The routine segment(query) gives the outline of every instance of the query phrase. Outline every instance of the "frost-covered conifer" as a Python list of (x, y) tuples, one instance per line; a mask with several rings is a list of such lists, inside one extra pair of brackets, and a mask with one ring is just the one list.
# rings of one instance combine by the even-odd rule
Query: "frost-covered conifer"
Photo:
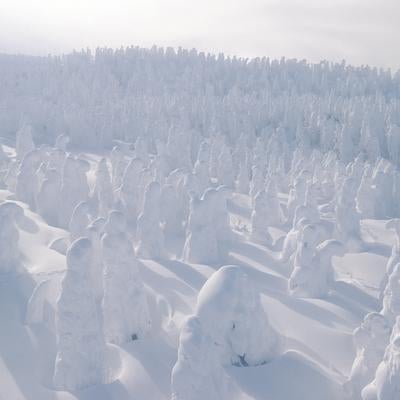
[(138, 218), (137, 227), (137, 237), (138, 241), (137, 252), (140, 257), (152, 259), (159, 259), (165, 254), (164, 243), (164, 234), (161, 227), (160, 205), (161, 195), (161, 189), (159, 183), (154, 181), (148, 184), (145, 191), (143, 211), (141, 213)]
[(367, 164), (364, 169), (359, 187), (357, 193), (356, 201), (357, 211), (361, 214), (363, 218), (373, 218), (375, 214), (376, 198), (376, 189), (373, 185), (372, 178), (372, 169), (370, 164)]
[(89, 187), (86, 174), (89, 170), (90, 166), (88, 162), (82, 159), (69, 156), (65, 160), (63, 168), (61, 190), (61, 197), (63, 202), (63, 206), (60, 210), (59, 221), (62, 227), (68, 226), (73, 212), (75, 208), (80, 202), (89, 200)]
[(96, 219), (87, 226), (86, 231), (86, 235), (90, 240), (92, 244), (93, 248), (93, 255), (90, 270), (90, 276), (91, 282), (95, 296), (96, 300), (99, 304), (103, 297), (104, 291), (103, 279), (104, 271), (104, 265), (103, 261), (102, 252), (101, 239), (104, 232), (104, 227), (106, 223), (106, 219), (101, 217)]
[(269, 226), (268, 221), (268, 215), (270, 211), (267, 192), (263, 190), (256, 195), (254, 199), (254, 207), (251, 216), (251, 234), (252, 238), (258, 241), (268, 244), (272, 244), (272, 238), (268, 230)]
[(156, 139), (156, 143), (157, 153), (155, 157), (152, 161), (152, 164), (154, 169), (153, 174), (156, 180), (161, 184), (165, 183), (166, 178), (171, 171), (170, 161), (167, 152), (166, 144), (160, 139)]
[(61, 193), (60, 195), (61, 187), (61, 177), (57, 170), (52, 168), (48, 168), (45, 174), (45, 178), (40, 186), (40, 188), (36, 200), (37, 207), (37, 211), (42, 217), (49, 225), (58, 226), (59, 224), (59, 216), (62, 211), (60, 208)]
[(141, 338), (149, 332), (151, 326), (146, 293), (139, 272), (133, 246), (126, 232), (126, 223), (124, 215), (118, 211), (111, 211), (104, 227), (104, 234), (101, 240), (102, 251), (104, 266), (104, 294), (103, 301), (104, 329), (107, 341), (116, 344), (120, 344)]
[(80, 237), (84, 237), (86, 233), (86, 229), (90, 222), (90, 207), (88, 202), (84, 201), (78, 204), (74, 209), (68, 226), (70, 233), (70, 239), (71, 243)]
[(60, 175), (62, 175), (64, 163), (67, 156), (65, 152), (63, 150), (57, 149), (53, 149), (49, 152), (48, 157), (48, 163), (47, 168), (51, 168), (56, 170)]
[(178, 400), (199, 400), (205, 398), (217, 400), (229, 397), (229, 386), (227, 378), (221, 366), (235, 365), (240, 366), (258, 365), (269, 361), (281, 352), (282, 341), (278, 334), (270, 324), (261, 306), (259, 294), (248, 277), (240, 267), (231, 265), (222, 267), (210, 277), (199, 292), (195, 314), (186, 320), (181, 330), (178, 354), (178, 360), (173, 369), (171, 382), (172, 398)]
[(210, 152), (208, 143), (203, 142), (200, 147), (197, 159), (194, 165), (193, 173), (196, 177), (199, 183), (200, 192), (204, 192), (211, 184), (210, 176), (209, 171), (209, 152)]
[(368, 313), (365, 317), (360, 327), (354, 330), (353, 335), (353, 339), (356, 350), (356, 356), (352, 366), (349, 378), (345, 385), (345, 392), (349, 399), (356, 400), (361, 399), (361, 392), (364, 387), (372, 381), (377, 367), (382, 359), (384, 352), (389, 340), (390, 334), (390, 326), (385, 317), (377, 313)]
[(155, 181), (155, 177), (154, 172), (150, 167), (143, 169), (142, 170), (140, 174), (140, 181), (139, 185), (140, 189), (138, 193), (138, 199), (137, 199), (139, 207), (139, 214), (142, 210), (143, 211), (145, 199), (146, 189), (149, 184), (153, 182), (157, 182), (160, 186), (159, 182)]
[(93, 196), (97, 203), (98, 207), (98, 215), (101, 217), (106, 217), (109, 211), (113, 208), (114, 202), (114, 196), (112, 184), (110, 174), (108, 168), (106, 159), (102, 158), (98, 163), (95, 175), (96, 180), (95, 185), (93, 192)]
[(384, 291), (388, 282), (389, 276), (393, 273), (394, 269), (399, 262), (400, 264), (400, 219), (396, 219), (389, 220), (386, 224), (386, 228), (389, 229), (394, 230), (396, 235), (396, 239), (394, 244), (392, 247), (391, 254), (387, 262), (386, 267), (386, 271), (384, 276), (380, 284), (380, 288), (381, 292), (380, 299), (382, 300)]
[(227, 145), (223, 145), (220, 153), (218, 159), (218, 167), (217, 176), (219, 185), (224, 185), (230, 188), (233, 188), (235, 177), (234, 171), (231, 151)]
[(393, 217), (395, 214), (395, 208), (394, 204), (395, 200), (393, 197), (394, 173), (393, 166), (390, 164), (382, 162), (379, 162), (374, 172), (372, 180), (375, 189), (374, 194), (376, 199), (376, 203), (380, 206), (376, 207), (374, 216), (377, 218), (382, 219)]
[(335, 209), (336, 213), (336, 228), (338, 236), (343, 243), (347, 243), (349, 239), (360, 240), (360, 217), (356, 209), (355, 202), (355, 193), (357, 189), (354, 186), (354, 182), (352, 178), (348, 177), (344, 181), (341, 188)]
[(72, 244), (67, 253), (67, 270), (62, 282), (61, 292), (57, 302), (56, 320), (57, 352), (54, 375), (54, 385), (61, 390), (75, 391), (91, 385), (106, 383), (108, 378), (107, 370), (106, 347), (104, 338), (102, 318), (96, 305), (95, 297), (90, 278), (90, 270), (93, 254), (93, 246), (88, 238), (80, 238)]
[(346, 165), (353, 159), (355, 150), (354, 147), (354, 131), (350, 125), (346, 124), (342, 129), (338, 137), (339, 141), (339, 148), (338, 148), (340, 156), (341, 161)]
[(210, 277), (199, 292), (195, 314), (199, 319), (205, 331), (212, 339), (221, 364), (226, 365), (235, 364), (243, 366), (250, 365), (258, 365), (270, 360), (279, 353), (281, 345), (280, 337), (270, 324), (260, 302), (260, 296), (253, 283), (242, 269), (237, 266), (230, 265), (222, 267)]
[(118, 146), (114, 146), (111, 151), (110, 154), (111, 169), (112, 181), (113, 188), (115, 189), (119, 188), (122, 182), (124, 171), (127, 166), (124, 154), (119, 148)]
[(343, 244), (333, 239), (324, 242), (317, 246), (315, 250), (315, 253), (310, 263), (303, 263), (295, 267), (290, 277), (288, 285), (290, 294), (301, 297), (323, 297), (327, 295), (330, 287), (334, 279), (334, 273), (332, 263), (332, 256), (343, 256), (345, 252), (345, 248)]
[(236, 187), (237, 192), (244, 194), (248, 194), (250, 189), (250, 181), (248, 169), (247, 165), (248, 164), (243, 161), (239, 163), (239, 171), (237, 176)]
[(18, 242), (19, 242), (19, 231), (16, 225), (20, 222), (24, 215), (23, 208), (11, 201), (7, 201), (0, 204), (0, 273), (8, 273), (16, 271), (20, 263), (20, 254)]
[(183, 257), (185, 261), (196, 263), (216, 263), (219, 259), (219, 252), (217, 240), (217, 231), (214, 222), (214, 214), (213, 210), (215, 199), (215, 194), (212, 189), (208, 189), (200, 199), (194, 194), (190, 201), (190, 209), (186, 231), (186, 239), (183, 251)]
[(36, 172), (40, 164), (40, 154), (37, 150), (33, 150), (27, 153), (26, 153), (21, 162), (16, 178), (16, 195), (17, 199), (24, 202), (28, 204), (33, 211), (36, 209), (36, 199), (39, 188), (39, 181)]
[(376, 370), (374, 380), (362, 390), (362, 400), (398, 400), (400, 393), (400, 316), (397, 318), (395, 326), (393, 328), (389, 343), (385, 350), (382, 362), (378, 366)]
[(32, 137), (32, 127), (29, 125), (24, 125), (17, 131), (16, 136), (16, 151), (17, 159), (22, 161), (26, 154), (35, 149), (35, 146)]
[(277, 186), (275, 180), (275, 178), (271, 176), (268, 180), (266, 186), (265, 192), (266, 192), (269, 211), (267, 217), (267, 224), (273, 226), (277, 226), (281, 225), (283, 221), (283, 217), (279, 201), (278, 194)]
[(224, 185), (220, 185), (215, 189), (208, 189), (211, 195), (209, 198), (214, 197), (210, 210), (213, 214), (213, 223), (215, 224), (217, 239), (219, 243), (228, 241), (232, 239), (232, 230), (230, 224), (230, 216), (228, 210), (228, 201), (231, 197), (232, 193), (231, 189)]
[(212, 137), (210, 152), (210, 176), (213, 178), (217, 178), (218, 174), (219, 161), (219, 157), (222, 150), (223, 145), (225, 144), (225, 136), (219, 133), (215, 133)]
[(141, 175), (143, 167), (143, 161), (137, 158), (133, 158), (129, 163), (125, 170), (122, 180), (122, 184), (119, 193), (119, 197), (121, 202), (122, 208), (127, 219), (128, 223), (136, 223), (137, 218), (141, 208), (140, 199), (140, 191), (145, 189), (141, 187)]
[(310, 224), (310, 221), (306, 218), (300, 218), (292, 227), (286, 235), (283, 244), (282, 249), (279, 256), (279, 259), (284, 262), (287, 262), (295, 251), (297, 247), (297, 243), (302, 231), (305, 226)]
[(301, 205), (304, 205), (307, 187), (307, 178), (309, 175), (308, 171), (302, 170), (300, 174), (294, 179), (293, 185), (290, 189), (287, 204), (287, 222), (291, 223), (295, 213), (296, 208)]
[(161, 188), (160, 201), (160, 219), (163, 225), (164, 234), (168, 234), (177, 235), (182, 234), (183, 230), (183, 218), (182, 209), (181, 209), (177, 190), (174, 186), (170, 184), (166, 184)]
[(184, 323), (181, 329), (179, 340), (178, 359), (172, 371), (171, 378), (171, 382), (172, 400), (220, 400), (225, 398), (227, 394), (227, 380), (224, 374), (222, 367), (214, 350), (214, 344), (211, 337), (205, 332), (198, 317), (190, 315)]
[(387, 133), (387, 146), (389, 154), (390, 159), (393, 163), (395, 165), (399, 166), (400, 164), (400, 126), (394, 125), (392, 125), (389, 129)]
[(303, 268), (308, 268), (312, 263), (316, 253), (316, 247), (319, 241), (318, 232), (315, 226), (311, 224), (307, 223), (307, 224), (299, 226), (299, 231), (296, 236), (296, 244), (295, 251), (292, 258), (293, 262), (293, 266), (292, 271), (296, 270), (296, 268), (302, 269)]
[(250, 189), (249, 194), (252, 200), (253, 203), (255, 198), (255, 197), (259, 192), (264, 190), (265, 188), (264, 176), (262, 170), (257, 166), (253, 166), (252, 169), (252, 175), (250, 183)]
[(146, 138), (139, 136), (138, 136), (135, 142), (134, 147), (134, 151), (135, 157), (140, 159), (142, 160), (145, 167), (147, 167), (149, 163), (150, 159), (149, 156), (148, 143)]
[(385, 288), (383, 292), (383, 300), (382, 298), (383, 307), (381, 313), (388, 319), (389, 323), (393, 325), (397, 316), (400, 315), (400, 262), (393, 267), (392, 272), (388, 276), (387, 283)]

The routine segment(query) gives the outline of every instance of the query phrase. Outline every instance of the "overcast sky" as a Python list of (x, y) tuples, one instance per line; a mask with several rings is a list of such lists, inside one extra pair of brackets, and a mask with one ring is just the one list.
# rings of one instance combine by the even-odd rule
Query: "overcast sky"
[(400, 69), (400, 0), (178, 0), (0, 0), (0, 53), (15, 53), (42, 54), (67, 52), (73, 49), (101, 46), (118, 47), (132, 44), (147, 47), (152, 45), (193, 47), (210, 52), (222, 52), (248, 57), (261, 56), (298, 58), (316, 61), (323, 59), (338, 61), (345, 59), (352, 64), (367, 64)]

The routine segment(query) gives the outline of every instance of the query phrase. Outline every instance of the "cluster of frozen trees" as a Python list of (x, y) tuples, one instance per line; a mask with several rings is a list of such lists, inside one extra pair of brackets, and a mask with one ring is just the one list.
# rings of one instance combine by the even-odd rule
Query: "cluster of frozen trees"
[(259, 136), (268, 139), (278, 134), (290, 149), (309, 144), (324, 151), (335, 150), (346, 164), (359, 152), (363, 150), (372, 161), (382, 155), (397, 165), (399, 161), (400, 91), (400, 74), (368, 67), (352, 67), (345, 64), (333, 64), (326, 62), (315, 64), (295, 60), (245, 59), (208, 55), (194, 51), (155, 48), (149, 49), (130, 47), (121, 50), (97, 49), (95, 53), (84, 51), (57, 57), (0, 56), (0, 135), (11, 137), (18, 128), (22, 119), (33, 126), (35, 141), (53, 144), (59, 132), (69, 133), (72, 145), (92, 147), (110, 146), (113, 139), (132, 142), (138, 137), (151, 138), (153, 148), (157, 138), (165, 138), (171, 129), (177, 134), (183, 132), (197, 143), (201, 136), (209, 137), (220, 131), (230, 143), (235, 142), (243, 131), (251, 140)]
[(356, 351), (356, 355), (349, 379), (344, 386), (349, 398), (367, 400), (393, 400), (399, 397), (400, 393), (400, 261), (399, 235), (400, 220), (396, 219), (388, 222), (387, 227), (395, 230), (397, 238), (386, 266), (386, 273), (381, 284), (381, 294), (382, 308), (380, 313), (370, 313), (366, 315), (360, 327), (353, 332)]
[[(2, 157), (2, 183), (21, 201), (37, 212), (50, 224), (68, 229), (70, 247), (67, 253), (68, 268), (60, 297), (57, 318), (58, 352), (55, 377), (56, 386), (73, 390), (94, 382), (103, 382), (111, 372), (104, 370), (107, 343), (119, 344), (142, 337), (149, 331), (151, 323), (147, 303), (146, 293), (135, 258), (159, 259), (170, 257), (165, 241), (166, 236), (175, 235), (184, 237), (182, 252), (175, 255), (191, 263), (218, 264), (223, 260), (223, 246), (235, 240), (236, 234), (230, 220), (229, 204), (234, 192), (248, 197), (252, 212), (247, 232), (248, 238), (270, 247), (275, 246), (269, 228), (278, 227), (288, 230), (280, 254), (280, 260), (290, 268), (291, 274), (288, 283), (289, 295), (305, 297), (323, 297), (328, 295), (334, 276), (332, 257), (343, 256), (346, 251), (363, 248), (359, 221), (364, 218), (388, 218), (398, 216), (399, 172), (394, 164), (382, 158), (371, 161), (361, 152), (346, 165), (334, 151), (325, 153), (305, 145), (289, 153), (278, 136), (268, 139), (259, 137), (252, 141), (251, 136), (241, 135), (236, 143), (230, 144), (222, 134), (215, 134), (210, 138), (203, 137), (192, 152), (192, 137), (169, 130), (166, 140), (158, 137), (156, 149), (152, 149), (152, 139), (139, 137), (135, 142), (117, 142), (111, 151), (95, 161), (68, 151), (69, 137), (61, 134), (54, 146), (35, 146), (30, 125), (24, 125), (18, 130), (15, 157)], [(389, 259), (387, 275), (382, 284), (383, 317), (392, 325), (399, 314), (399, 246), (397, 242)], [(196, 313), (183, 330), (182, 347), (191, 335), (199, 335), (210, 344), (220, 340), (207, 330), (207, 322)], [(8, 239), (19, 235), (16, 226), (22, 209), (14, 203), (15, 209), (6, 214), (2, 230), (9, 230)], [(230, 355), (232, 364), (255, 364), (249, 344), (235, 343), (243, 350)], [(85, 343), (85, 335), (91, 336), (98, 355), (94, 359), (81, 361), (81, 343)], [(96, 335), (73, 328), (71, 318), (79, 320), (93, 318), (97, 322)], [(74, 375), (74, 363), (95, 372), (83, 381)], [(254, 340), (260, 343), (275, 337), (269, 330), (267, 322), (263, 322), (262, 335)], [(10, 256), (4, 253), (10, 269), (19, 251), (9, 245)], [(226, 353), (212, 362), (218, 370), (228, 361)], [(399, 223), (395, 218), (387, 225), (399, 234)], [(77, 307), (79, 294), (88, 297), (84, 307)], [(242, 298), (255, 298), (252, 294), (244, 293)], [(262, 310), (253, 299), (258, 315)], [(89, 171), (95, 171), (89, 184)], [(223, 337), (229, 333), (225, 324)], [(214, 314), (213, 320), (224, 320)], [(242, 304), (237, 309), (248, 307)]]
[[(176, 256), (189, 263), (223, 265), (225, 249), (241, 236), (273, 250), (281, 264), (289, 269), (288, 295), (303, 297), (328, 297), (335, 277), (332, 258), (364, 248), (360, 227), (362, 218), (391, 219), (387, 226), (398, 235), (381, 286), (382, 312), (368, 314), (353, 335), (357, 354), (346, 388), (352, 399), (397, 400), (399, 371), (400, 259), (400, 151), (400, 76), (374, 69), (324, 63), (313, 65), (295, 61), (247, 60), (208, 56), (194, 51), (130, 48), (118, 51), (99, 49), (93, 57), (89, 52), (46, 58), (0, 56), (0, 133), (7, 137), (16, 132), (15, 155), (0, 148), (0, 185), (50, 224), (68, 230), (67, 268), (57, 305), (56, 326), (58, 350), (53, 381), (58, 388), (73, 390), (110, 380), (109, 344), (120, 345), (147, 335), (152, 327), (147, 292), (139, 272), (138, 258), (158, 260)], [(260, 365), (278, 354), (282, 341), (264, 313), (256, 287), (240, 267), (226, 265), (213, 274), (199, 293), (197, 307), (182, 326), (177, 362), (172, 373), (172, 392), (175, 400), (219, 399), (230, 396), (223, 365)], [(0, 273), (13, 272), (19, 265), (18, 234), (24, 211), (18, 204), (8, 201), (0, 204)], [(230, 203), (238, 195), (247, 200), (251, 210), (247, 226), (238, 232), (231, 222)], [(101, 157), (88, 157), (75, 151), (87, 147), (101, 147)], [(182, 247), (172, 254), (165, 239), (174, 236), (181, 237)], [(274, 242), (272, 227), (286, 231), (282, 246)]]
[(354, 344), (356, 348), (356, 356), (351, 371), (349, 379), (345, 384), (345, 391), (348, 399), (377, 400), (396, 400), (400, 393), (400, 315), (398, 315), (395, 323), (391, 324), (382, 313), (370, 313), (366, 315), (360, 327), (354, 331)]
[(54, 381), (57, 388), (73, 391), (93, 384), (106, 383), (112, 376), (113, 371), (110, 371), (110, 352), (107, 348), (107, 343), (120, 345), (143, 337), (150, 331), (151, 323), (146, 292), (140, 276), (132, 243), (127, 235), (125, 217), (120, 211), (111, 211), (106, 220), (99, 218), (86, 227), (86, 231), (73, 241), (67, 252), (67, 268), (57, 305), (56, 322), (57, 346), (57, 356), (55, 368)]
[[(138, 140), (129, 146), (120, 143), (104, 158), (100, 158), (91, 165), (83, 155), (74, 155), (68, 151), (65, 135), (57, 140), (55, 147), (45, 146), (36, 147), (32, 138), (30, 125), (23, 125), (17, 133), (16, 157), (4, 157), (2, 176), (4, 186), (11, 191), (16, 199), (25, 203), (49, 224), (67, 229), (69, 233), (69, 247), (66, 254), (67, 268), (57, 305), (56, 321), (57, 357), (55, 364), (54, 382), (57, 388), (74, 391), (93, 384), (106, 382), (111, 379), (109, 343), (118, 345), (141, 338), (150, 332), (151, 322), (146, 291), (140, 276), (136, 257), (155, 259), (165, 257), (164, 234), (186, 235), (187, 239), (182, 253), (190, 260), (204, 262), (210, 248), (216, 246), (212, 261), (219, 262), (219, 240), (226, 241), (231, 233), (227, 204), (231, 191), (223, 184), (212, 188), (211, 182), (201, 181), (192, 168), (191, 162), (180, 157), (183, 144), (172, 137), (165, 143), (159, 143), (160, 154), (149, 154), (146, 142)], [(3, 272), (16, 269), (19, 261), (17, 224), (24, 210), (14, 202), (5, 202), (0, 205), (2, 212)], [(43, 313), (33, 307), (27, 320), (37, 322)], [(91, 168), (94, 172), (94, 178), (90, 185), (88, 173)], [(202, 204), (201, 210), (194, 206), (196, 200)], [(37, 289), (32, 297), (39, 296), (41, 291)], [(196, 218), (201, 226), (195, 225)]]

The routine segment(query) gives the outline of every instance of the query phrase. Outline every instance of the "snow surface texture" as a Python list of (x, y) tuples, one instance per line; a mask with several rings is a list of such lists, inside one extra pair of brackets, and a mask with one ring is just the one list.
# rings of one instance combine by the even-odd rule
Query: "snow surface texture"
[(313, 65), (293, 60), (247, 60), (210, 56), (196, 51), (130, 48), (116, 51), (107, 49), (46, 58), (0, 56), (0, 398), (16, 400), (102, 400), (155, 399), (198, 400), (202, 399), (399, 400), (400, 292), (400, 75), (372, 69), (325, 63)]

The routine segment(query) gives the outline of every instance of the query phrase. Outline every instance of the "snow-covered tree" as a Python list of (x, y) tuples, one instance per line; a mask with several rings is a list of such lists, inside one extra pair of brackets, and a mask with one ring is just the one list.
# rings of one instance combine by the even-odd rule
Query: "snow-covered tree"
[(59, 215), (62, 211), (60, 209), (61, 193), (60, 195), (61, 185), (61, 178), (59, 174), (56, 169), (52, 168), (48, 168), (45, 174), (45, 178), (40, 186), (36, 201), (37, 205), (37, 211), (49, 225), (58, 226), (59, 224)]
[(218, 167), (217, 176), (219, 185), (224, 185), (230, 188), (232, 188), (234, 184), (235, 178), (231, 151), (227, 145), (223, 145), (220, 153), (218, 159)]
[(98, 162), (95, 174), (96, 181), (92, 196), (93, 196), (97, 204), (98, 210), (98, 216), (103, 217), (107, 217), (109, 211), (113, 208), (114, 202), (114, 196), (112, 184), (110, 175), (107, 164), (107, 160), (103, 158)]
[(293, 262), (293, 271), (297, 268), (309, 268), (312, 263), (316, 253), (316, 247), (318, 243), (318, 232), (315, 225), (309, 224), (305, 224), (307, 225), (301, 226), (297, 239), (296, 249), (294, 253)]
[(335, 209), (336, 213), (336, 228), (338, 236), (343, 243), (347, 243), (351, 239), (358, 241), (360, 240), (360, 216), (356, 209), (355, 200), (355, 192), (357, 189), (354, 185), (354, 180), (348, 176), (343, 183), (339, 195)]
[(19, 235), (19, 231), (17, 225), (20, 222), (24, 215), (23, 208), (11, 201), (7, 201), (0, 204), (0, 273), (8, 273), (17, 271), (20, 264)]
[(361, 392), (364, 387), (372, 381), (377, 367), (383, 358), (384, 352), (389, 340), (391, 330), (388, 322), (385, 317), (380, 314), (374, 312), (366, 315), (361, 325), (353, 333), (353, 339), (356, 350), (356, 356), (352, 366), (349, 378), (344, 387), (345, 392), (349, 399), (356, 400), (361, 399)]
[(35, 149), (35, 146), (32, 137), (32, 127), (29, 125), (24, 125), (17, 131), (16, 136), (16, 149), (17, 159), (22, 161), (26, 154)]
[(65, 160), (63, 168), (61, 190), (61, 196), (63, 204), (59, 217), (61, 226), (64, 227), (68, 226), (73, 212), (75, 208), (80, 202), (89, 200), (89, 187), (86, 174), (89, 170), (90, 166), (88, 162), (80, 158), (76, 158), (69, 155)]
[(383, 292), (383, 297), (382, 302), (383, 307), (381, 313), (388, 319), (389, 323), (393, 325), (397, 316), (400, 315), (400, 263), (397, 263), (388, 277), (387, 284)]
[(209, 187), (210, 187), (211, 183), (209, 171), (209, 165), (210, 151), (209, 146), (207, 142), (203, 142), (201, 145), (198, 153), (198, 157), (194, 165), (193, 172), (199, 182), (200, 188), (199, 188), (202, 193)]
[(279, 259), (284, 262), (288, 261), (297, 248), (297, 243), (299, 239), (300, 241), (300, 236), (305, 226), (310, 224), (310, 221), (306, 218), (300, 218), (293, 226), (286, 235), (283, 243), (281, 253), (280, 251)]
[(264, 189), (256, 195), (254, 199), (254, 207), (251, 216), (251, 234), (252, 238), (263, 243), (268, 244), (272, 244), (272, 238), (268, 230), (269, 226), (268, 221), (268, 215), (270, 211), (268, 195)]
[(364, 169), (360, 184), (357, 193), (356, 201), (357, 211), (361, 214), (363, 218), (373, 218), (375, 215), (376, 198), (375, 187), (373, 187), (372, 176), (372, 169), (371, 165), (367, 164)]
[(267, 223), (272, 226), (280, 226), (283, 222), (283, 217), (279, 201), (277, 185), (276, 184), (275, 179), (272, 175), (268, 180), (265, 191), (268, 198), (267, 203), (268, 201), (269, 212), (267, 216)]
[(124, 153), (120, 150), (118, 146), (114, 146), (110, 153), (111, 170), (112, 182), (113, 188), (116, 189), (120, 187), (122, 182), (124, 172), (127, 166), (126, 161), (124, 157)]
[(245, 272), (238, 266), (229, 265), (221, 268), (210, 277), (199, 292), (195, 314), (187, 319), (183, 325), (180, 336), (178, 355), (178, 360), (173, 369), (171, 382), (172, 398), (178, 400), (199, 400), (204, 398), (217, 400), (229, 397), (229, 382), (221, 367), (234, 364), (240, 366), (258, 365), (269, 361), (281, 351), (282, 341), (278, 334), (270, 324), (267, 317), (262, 308), (259, 294)]
[(362, 400), (396, 400), (400, 394), (400, 315), (397, 319), (390, 338), (390, 341), (385, 351), (382, 362), (377, 367), (374, 380), (362, 390)]
[(40, 164), (41, 160), (39, 151), (33, 150), (27, 153), (26, 153), (21, 162), (16, 178), (16, 195), (17, 199), (24, 202), (28, 204), (33, 211), (36, 209), (36, 198), (38, 193), (39, 187), (39, 181), (36, 172)]
[(291, 223), (295, 213), (296, 208), (301, 205), (304, 205), (307, 187), (307, 179), (309, 175), (308, 171), (302, 170), (300, 174), (296, 177), (291, 188), (290, 189), (287, 204), (287, 222)]
[(106, 383), (108, 376), (107, 370), (106, 347), (104, 336), (102, 318), (96, 305), (95, 297), (90, 278), (90, 270), (93, 254), (93, 248), (89, 238), (80, 238), (72, 244), (67, 253), (67, 269), (62, 282), (61, 292), (57, 301), (56, 320), (57, 352), (54, 375), (54, 385), (61, 390), (75, 391), (91, 385)]
[(241, 267), (231, 265), (222, 267), (210, 277), (199, 292), (195, 314), (199, 319), (204, 329), (211, 337), (214, 343), (214, 351), (218, 354), (220, 361), (223, 365), (235, 364), (244, 366), (249, 365), (258, 365), (270, 360), (280, 352), (281, 339), (269, 322), (267, 316), (261, 307), (260, 296), (253, 283)]
[(105, 233), (101, 239), (101, 243), (104, 266), (104, 295), (103, 299), (104, 329), (107, 341), (116, 344), (120, 344), (140, 338), (150, 331), (151, 323), (147, 301), (147, 296), (140, 275), (132, 243), (126, 233), (126, 223), (124, 215), (118, 211), (111, 211), (104, 227)]
[(101, 239), (104, 232), (104, 227), (107, 220), (101, 217), (91, 222), (86, 228), (85, 236), (89, 238), (92, 244), (93, 248), (93, 253), (91, 265), (90, 270), (90, 276), (91, 282), (95, 296), (96, 300), (99, 304), (103, 297), (104, 293), (103, 274), (104, 276), (104, 264), (103, 260), (102, 253)]
[(242, 161), (239, 165), (239, 171), (237, 176), (236, 187), (237, 192), (244, 194), (248, 194), (250, 189), (250, 180), (249, 176), (248, 167), (246, 163)]
[(160, 202), (161, 198), (161, 189), (159, 183), (154, 181), (147, 185), (145, 192), (143, 211), (141, 213), (138, 218), (137, 227), (137, 236), (138, 240), (137, 251), (138, 255), (144, 258), (157, 259), (161, 258), (165, 254), (164, 241), (164, 234), (161, 227)]
[(252, 172), (250, 184), (250, 189), (249, 194), (252, 200), (253, 203), (255, 198), (255, 197), (259, 192), (264, 190), (265, 186), (264, 177), (262, 169), (255, 165), (252, 168)]
[(316, 247), (314, 256), (310, 264), (304, 263), (295, 267), (289, 279), (289, 292), (293, 295), (301, 297), (323, 297), (327, 295), (330, 287), (334, 279), (334, 273), (331, 260), (333, 256), (343, 256), (345, 252), (345, 248), (343, 244), (333, 239), (325, 241)]
[(140, 191), (146, 189), (141, 186), (141, 175), (143, 168), (143, 161), (138, 158), (134, 158), (128, 164), (123, 174), (119, 195), (123, 211), (126, 216), (128, 223), (136, 223), (136, 221), (141, 209), (140, 198)]
[(384, 292), (388, 282), (389, 277), (393, 272), (397, 264), (400, 263), (400, 219), (396, 218), (396, 219), (389, 220), (386, 224), (386, 228), (394, 231), (396, 236), (394, 245), (392, 246), (390, 258), (389, 256), (386, 266), (386, 271), (380, 284), (380, 299), (382, 300)]
[(170, 184), (166, 184), (161, 188), (160, 201), (160, 218), (163, 225), (164, 234), (168, 234), (177, 235), (182, 234), (183, 230), (183, 214), (181, 209), (177, 190), (174, 186)]
[(90, 222), (90, 207), (88, 202), (84, 201), (79, 203), (74, 209), (68, 228), (70, 232), (70, 239), (71, 243), (80, 237), (85, 236), (86, 229)]
[(214, 344), (211, 337), (205, 332), (200, 320), (197, 316), (189, 316), (181, 328), (179, 339), (178, 359), (172, 370), (171, 381), (172, 400), (220, 400), (226, 398), (228, 385), (220, 362), (214, 349)]
[(217, 232), (213, 217), (214, 217), (215, 192), (209, 188), (200, 199), (195, 195), (192, 196), (190, 203), (190, 211), (186, 231), (186, 238), (183, 251), (183, 257), (185, 261), (196, 263), (214, 263), (219, 261), (219, 252), (217, 240)]

